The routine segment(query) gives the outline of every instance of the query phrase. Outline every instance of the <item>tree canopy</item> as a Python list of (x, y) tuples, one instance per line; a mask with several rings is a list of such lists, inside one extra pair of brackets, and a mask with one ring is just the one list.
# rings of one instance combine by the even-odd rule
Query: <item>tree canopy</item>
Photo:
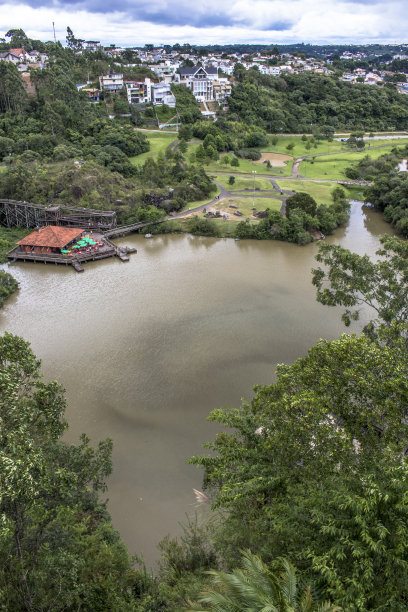
[(111, 471), (111, 440), (101, 441), (96, 448), (89, 445), (89, 439), (83, 434), (79, 445), (66, 444), (61, 437), (67, 426), (63, 418), (65, 403), (63, 390), (55, 381), (46, 383), (41, 380), (40, 364), (25, 340), (7, 333), (0, 338), (0, 551), (2, 561), (0, 572), (0, 606), (8, 610), (57, 610), (70, 609), (103, 610), (134, 610), (131, 589), (134, 578), (130, 557), (111, 524), (104, 505), (99, 501), (98, 494), (106, 489), (106, 478)]

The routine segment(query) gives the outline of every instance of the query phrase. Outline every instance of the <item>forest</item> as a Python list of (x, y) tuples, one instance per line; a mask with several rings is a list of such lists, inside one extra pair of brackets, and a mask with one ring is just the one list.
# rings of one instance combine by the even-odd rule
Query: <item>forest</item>
[(408, 99), (399, 93), (392, 84), (381, 87), (343, 82), (336, 75), (292, 74), (275, 77), (260, 74), (256, 69), (245, 70), (236, 64), (234, 73), (239, 82), (233, 89), (229, 102), (229, 116), (243, 122), (261, 127), (272, 133), (297, 133), (310, 132), (313, 127), (327, 127), (337, 131), (361, 129), (365, 131), (396, 129), (406, 129), (408, 122)]

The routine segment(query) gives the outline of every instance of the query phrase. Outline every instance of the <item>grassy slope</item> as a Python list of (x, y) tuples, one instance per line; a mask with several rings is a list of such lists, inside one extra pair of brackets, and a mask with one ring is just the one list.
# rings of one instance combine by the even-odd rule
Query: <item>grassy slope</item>
[(273, 190), (272, 184), (266, 179), (259, 178), (254, 175), (254, 178), (250, 177), (235, 177), (235, 181), (233, 185), (228, 184), (229, 179), (228, 175), (211, 175), (214, 179), (222, 185), (226, 190), (230, 191), (253, 190), (255, 184), (255, 189), (268, 190)]
[(158, 133), (153, 132), (146, 134), (150, 143), (150, 150), (137, 156), (130, 158), (132, 164), (137, 165), (143, 164), (147, 158), (152, 158), (156, 159), (158, 154), (162, 151), (164, 153), (167, 147), (176, 139), (176, 135), (158, 132)]
[(331, 192), (336, 185), (334, 184), (303, 181), (301, 179), (293, 180), (285, 180), (277, 179), (278, 185), (283, 189), (288, 190), (292, 190), (296, 192), (305, 192), (310, 194), (315, 199), (318, 204), (326, 204), (328, 205), (332, 203)]

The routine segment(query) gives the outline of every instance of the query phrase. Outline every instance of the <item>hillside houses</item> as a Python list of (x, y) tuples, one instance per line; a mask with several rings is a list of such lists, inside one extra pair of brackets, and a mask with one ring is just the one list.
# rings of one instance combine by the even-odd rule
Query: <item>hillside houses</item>
[(22, 72), (27, 70), (29, 67), (34, 68), (44, 68), (48, 59), (47, 55), (36, 50), (33, 50), (29, 52), (22, 48), (15, 48), (8, 51), (0, 53), (0, 61), (10, 62), (17, 66), (18, 70)]

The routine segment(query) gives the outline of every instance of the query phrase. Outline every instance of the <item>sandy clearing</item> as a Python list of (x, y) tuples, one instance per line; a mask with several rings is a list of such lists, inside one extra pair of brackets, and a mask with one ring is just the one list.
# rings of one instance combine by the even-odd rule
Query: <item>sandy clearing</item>
[(284, 167), (287, 161), (292, 159), (292, 157), (284, 154), (273, 153), (267, 152), (261, 152), (262, 157), (254, 163), (264, 164), (264, 160), (269, 160), (274, 167)]

